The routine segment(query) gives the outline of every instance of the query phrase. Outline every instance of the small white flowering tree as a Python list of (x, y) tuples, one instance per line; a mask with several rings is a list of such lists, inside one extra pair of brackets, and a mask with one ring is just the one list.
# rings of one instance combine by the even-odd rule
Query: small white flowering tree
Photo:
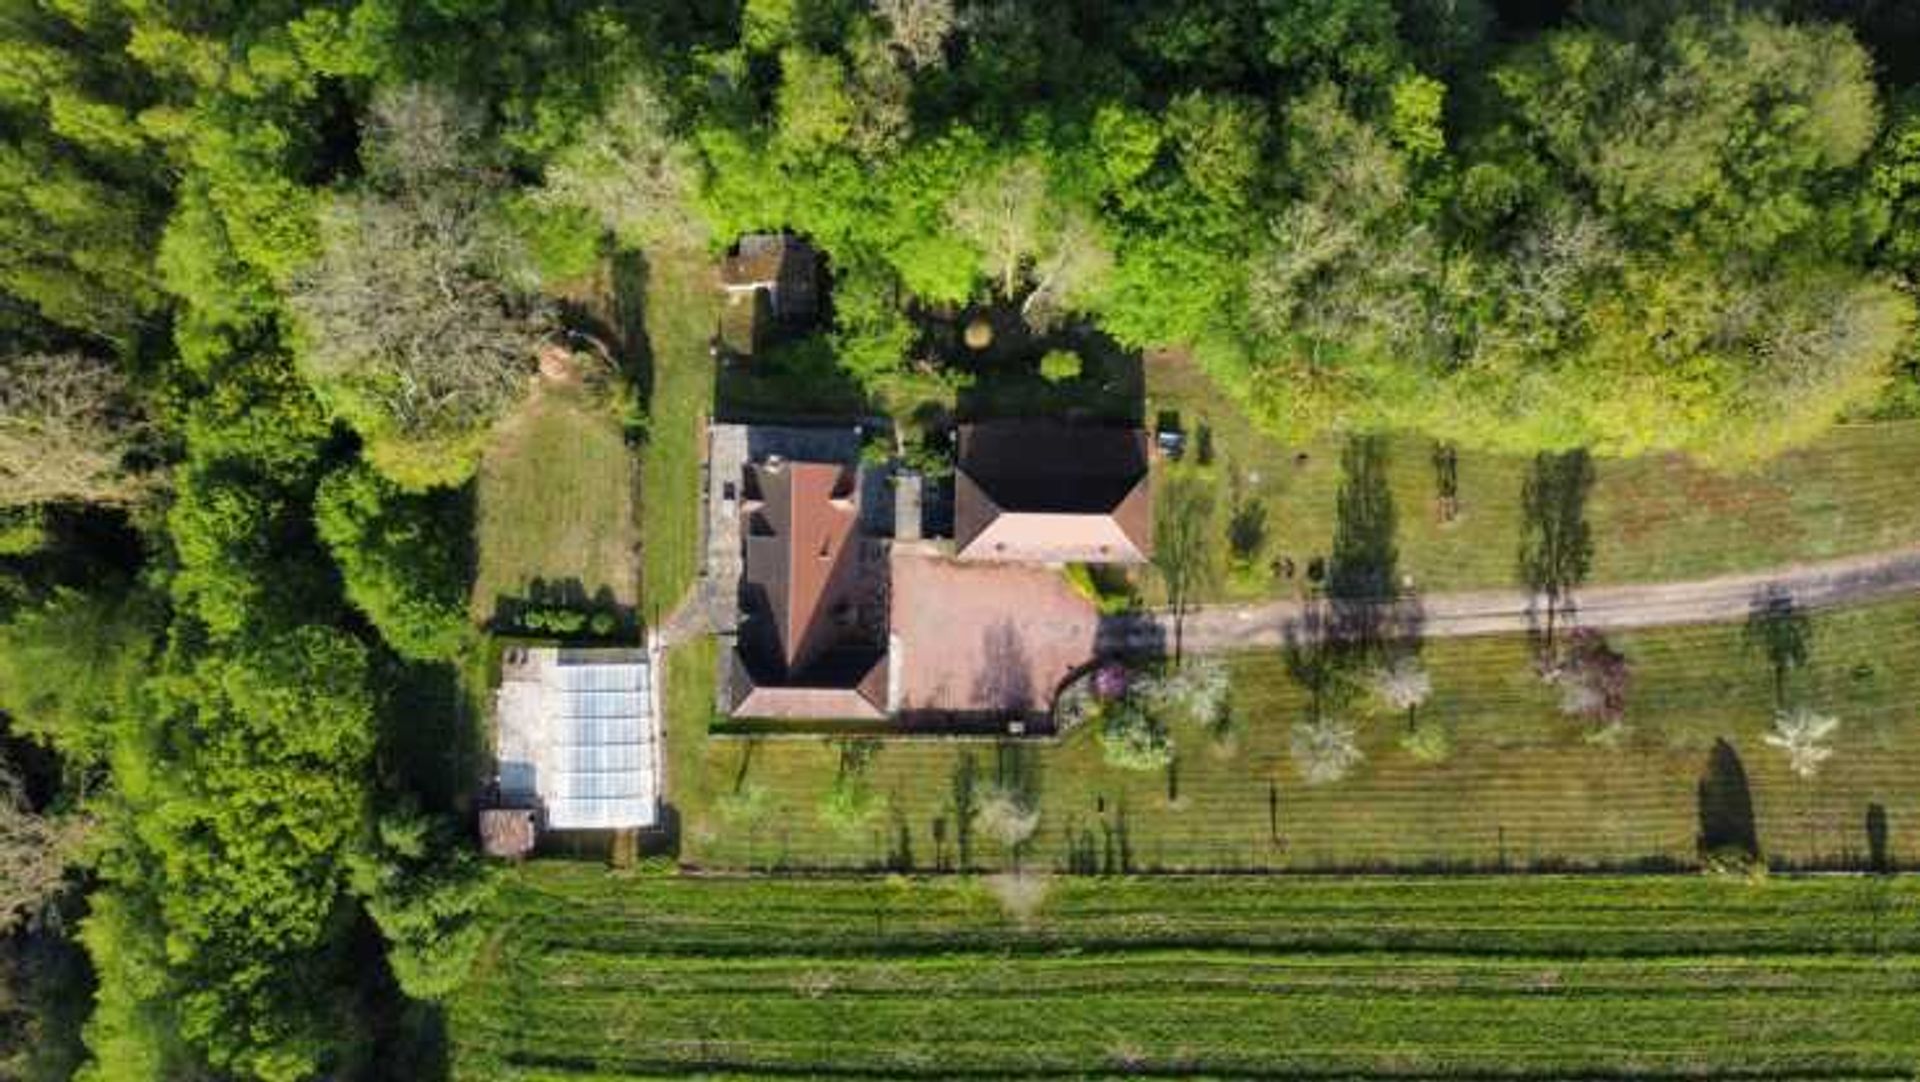
[(1342, 780), (1364, 757), (1357, 743), (1358, 731), (1355, 725), (1338, 717), (1323, 717), (1295, 723), (1291, 731), (1290, 750), (1301, 777), (1309, 784), (1322, 784)]
[(1010, 850), (1015, 849), (1031, 838), (1037, 830), (1041, 817), (1040, 812), (1025, 795), (1008, 788), (996, 786), (988, 791), (974, 815), (974, 827)]
[(1827, 742), (1840, 725), (1839, 718), (1822, 714), (1805, 705), (1776, 711), (1772, 732), (1764, 738), (1766, 743), (1787, 753), (1790, 770), (1801, 778), (1810, 779), (1817, 773), (1819, 766), (1833, 754), (1833, 750)]
[(1430, 675), (1417, 656), (1409, 653), (1400, 656), (1370, 673), (1369, 684), (1373, 693), (1383, 705), (1397, 712), (1403, 712), (1407, 715), (1409, 732), (1416, 728), (1417, 710), (1431, 696), (1432, 684)]

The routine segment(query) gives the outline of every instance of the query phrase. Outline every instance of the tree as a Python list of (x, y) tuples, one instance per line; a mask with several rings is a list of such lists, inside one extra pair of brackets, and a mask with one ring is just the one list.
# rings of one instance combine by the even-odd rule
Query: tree
[(1613, 648), (1599, 632), (1589, 628), (1576, 628), (1569, 637), (1568, 656), (1564, 664), (1553, 670), (1551, 677), (1561, 688), (1563, 713), (1584, 720), (1610, 726), (1619, 722), (1623, 717), (1631, 684), (1631, 668), (1625, 656)]
[(1181, 660), (1184, 616), (1194, 593), (1207, 591), (1218, 579), (1219, 567), (1215, 493), (1212, 485), (1202, 476), (1183, 470), (1168, 473), (1157, 497), (1155, 540), (1152, 560), (1161, 577), (1175, 619), (1174, 662)]
[(351, 883), (388, 943), (388, 961), (401, 988), (410, 998), (441, 1000), (462, 986), (484, 941), (486, 927), (480, 917), (497, 886), (497, 878), (447, 821), (426, 814), (408, 803), (379, 818), (372, 848), (350, 856)]
[(91, 823), (79, 814), (49, 815), (37, 811), (29, 805), (25, 787), (9, 760), (0, 751), (0, 934), (9, 933), (51, 901), (66, 885), (66, 868), (77, 857), (79, 846), (89, 832)]
[(1404, 653), (1372, 672), (1369, 682), (1375, 694), (1387, 708), (1406, 713), (1410, 733), (1417, 728), (1417, 712), (1431, 694), (1432, 687), (1431, 676), (1416, 654)]
[(1540, 634), (1540, 656), (1550, 663), (1556, 647), (1556, 623), (1572, 610), (1572, 592), (1586, 579), (1593, 556), (1593, 541), (1585, 515), (1586, 501), (1595, 477), (1591, 461), (1584, 450), (1536, 456), (1522, 492), (1523, 534), (1519, 555), (1520, 577), (1534, 597), (1545, 600), (1545, 622)]
[(973, 816), (974, 829), (992, 838), (1008, 851), (1016, 850), (1027, 842), (1037, 831), (1042, 814), (1024, 794), (1005, 786), (992, 786), (980, 800)]
[(1321, 716), (1295, 722), (1291, 729), (1289, 748), (1296, 768), (1304, 781), (1311, 785), (1325, 784), (1341, 780), (1365, 758), (1358, 745), (1358, 729), (1353, 723), (1339, 717)]
[(694, 207), (701, 172), (698, 156), (675, 135), (669, 109), (648, 80), (635, 76), (618, 88), (599, 120), (589, 124), (548, 164), (540, 199), (550, 204), (577, 206), (588, 211), (626, 247), (638, 248), (657, 244), (680, 248), (697, 248), (706, 238), (705, 224)]
[(780, 57), (781, 79), (777, 96), (778, 136), (782, 147), (789, 153), (804, 159), (845, 145), (854, 126), (857, 109), (847, 68), (841, 58), (795, 45), (782, 50)]
[(472, 564), (465, 499), (454, 492), (407, 493), (365, 466), (351, 465), (331, 474), (321, 483), (314, 500), (315, 526), (342, 571), (348, 598), (366, 614), (390, 645), (404, 657), (425, 661), (453, 659), (470, 638), (466, 609), (467, 568)]
[(868, 774), (873, 757), (879, 753), (879, 742), (872, 740), (844, 740), (838, 742), (839, 767), (833, 784), (822, 799), (819, 814), (823, 824), (845, 838), (856, 839), (863, 837), (877, 818), (880, 807)]
[(888, 44), (902, 56), (910, 66), (917, 69), (942, 66), (944, 62), (944, 45), (956, 26), (955, 6), (953, 0), (874, 0), (873, 9), (886, 23), (888, 30)]
[(1040, 250), (1051, 207), (1047, 190), (1047, 178), (1041, 163), (1030, 157), (1019, 157), (1005, 163), (975, 184), (965, 186), (946, 203), (945, 213), (948, 226), (980, 254), (982, 272), (995, 283), (1002, 297), (1013, 298), (1021, 282), (1023, 265)]
[(1495, 71), (1493, 79), (1517, 117), (1537, 134), (1555, 160), (1596, 188), (1602, 207), (1632, 228), (1698, 236), (1712, 245), (1759, 253), (1822, 229), (1833, 220), (1822, 213), (1835, 191), (1843, 201), (1854, 195), (1828, 181), (1857, 164), (1872, 142), (1878, 121), (1870, 58), (1843, 27), (1816, 23), (1787, 23), (1770, 14), (1727, 8), (1665, 20), (1645, 39), (1636, 40), (1585, 28), (1552, 32)]
[(1143, 699), (1152, 714), (1193, 725), (1214, 726), (1220, 723), (1225, 713), (1231, 678), (1226, 665), (1217, 658), (1191, 658), (1134, 680), (1130, 693)]
[(1099, 737), (1105, 762), (1125, 770), (1144, 771), (1166, 767), (1172, 760), (1175, 749), (1164, 723), (1150, 713), (1147, 703), (1139, 697), (1128, 695), (1108, 703), (1102, 711)]
[(85, 592), (62, 587), (38, 605), (18, 612), (10, 623), (0, 624), (0, 709), (9, 714), (14, 731), (52, 747), (75, 769), (94, 769), (106, 762), (118, 730), (137, 716), (139, 690), (148, 676), (159, 629), (159, 607), (152, 596), (141, 590), (123, 590), (103, 581)]
[(152, 478), (139, 472), (137, 460), (147, 445), (146, 424), (124, 380), (110, 364), (78, 354), (27, 354), (0, 362), (0, 508), (70, 502), (115, 505), (131, 504), (153, 490)]
[(1051, 383), (1060, 384), (1071, 382), (1081, 377), (1084, 363), (1078, 353), (1065, 349), (1056, 349), (1049, 351), (1040, 358), (1039, 370), (1042, 377)]
[(1750, 609), (1746, 630), (1746, 640), (1750, 648), (1758, 648), (1764, 653), (1772, 673), (1776, 711), (1786, 709), (1786, 680), (1791, 671), (1805, 666), (1809, 660), (1813, 628), (1806, 612), (1796, 605), (1790, 593), (1778, 588), (1770, 588), (1754, 601)]
[(1776, 711), (1772, 731), (1763, 738), (1767, 744), (1784, 751), (1792, 772), (1803, 779), (1813, 779), (1822, 763), (1832, 756), (1833, 749), (1828, 742), (1839, 726), (1839, 719), (1802, 705)]
[(514, 286), (522, 258), (491, 216), (498, 181), (477, 144), (478, 119), (445, 91), (418, 86), (384, 92), (374, 103), (366, 131), (368, 186), (336, 199), (321, 216), (321, 259), (296, 279), (289, 302), (303, 324), (301, 363), (327, 399), (369, 440), (368, 458), (393, 480), (411, 489), (456, 482), (472, 474), (486, 428), (527, 393), (537, 348), (552, 329), (551, 306)]

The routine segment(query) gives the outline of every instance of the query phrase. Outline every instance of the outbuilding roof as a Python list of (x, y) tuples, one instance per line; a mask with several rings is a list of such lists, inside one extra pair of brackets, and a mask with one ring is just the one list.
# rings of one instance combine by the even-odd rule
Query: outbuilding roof
[(1072, 425), (1047, 419), (988, 422), (960, 428), (955, 496), (957, 557), (964, 560), (1059, 563), (1139, 563), (1148, 559), (1152, 550), (1152, 515), (1146, 434), (1138, 428)]

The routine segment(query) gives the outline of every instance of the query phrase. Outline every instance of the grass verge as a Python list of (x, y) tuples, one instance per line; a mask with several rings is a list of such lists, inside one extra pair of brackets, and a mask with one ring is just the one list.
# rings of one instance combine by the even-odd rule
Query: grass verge
[(714, 377), (709, 345), (717, 324), (719, 299), (713, 261), (704, 251), (651, 253), (647, 261), (644, 289), (644, 317), (650, 362), (647, 441), (642, 453), (642, 513), (644, 578), (648, 620), (658, 622), (684, 597), (698, 571), (701, 515), (700, 468)]

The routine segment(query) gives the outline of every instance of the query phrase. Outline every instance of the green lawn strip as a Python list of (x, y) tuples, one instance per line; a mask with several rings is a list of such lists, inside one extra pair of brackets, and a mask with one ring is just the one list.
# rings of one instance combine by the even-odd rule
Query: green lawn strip
[[(1419, 724), (1444, 727), (1455, 747), (1445, 763), (1425, 765), (1400, 746), (1405, 719), (1356, 702), (1366, 760), (1345, 780), (1320, 786), (1302, 784), (1289, 752), (1290, 727), (1306, 715), (1306, 698), (1274, 652), (1233, 659), (1232, 737), (1224, 744), (1203, 731), (1177, 728), (1174, 771), (1128, 772), (1106, 765), (1093, 732), (1074, 732), (1055, 745), (1028, 745), (1043, 820), (1022, 857), (1029, 867), (1060, 870), (1270, 870), (1691, 866), (1700, 827), (1697, 789), (1717, 740), (1726, 739), (1745, 768), (1761, 849), (1784, 866), (1865, 864), (1869, 807), (1879, 804), (1889, 824), (1887, 855), (1906, 866), (1920, 861), (1920, 670), (1897, 659), (1920, 656), (1920, 604), (1904, 601), (1815, 616), (1811, 665), (1789, 678), (1790, 696), (1841, 718), (1831, 757), (1812, 780), (1792, 775), (1782, 752), (1764, 743), (1774, 710), (1770, 674), (1737, 625), (1665, 629), (1615, 636), (1634, 670), (1625, 737), (1609, 745), (1560, 712), (1558, 693), (1536, 677), (1522, 637), (1434, 641), (1424, 651), (1435, 688)], [(703, 739), (699, 754), (700, 789), (675, 787), (684, 826), (683, 857), (701, 866), (805, 869), (1005, 867), (1010, 856), (987, 837), (971, 837), (964, 861), (954, 794), (970, 759), (979, 790), (996, 779), (1000, 752), (990, 741), (887, 741), (865, 771), (875, 814), (852, 830), (828, 830), (819, 813), (840, 767), (839, 748), (826, 738)]]
[(683, 597), (697, 575), (702, 507), (699, 472), (715, 378), (708, 347), (718, 322), (719, 294), (713, 259), (703, 251), (650, 253), (644, 290), (644, 318), (651, 358), (647, 438), (642, 455), (642, 512), (647, 618), (662, 618)]
[[(1715, 470), (1673, 454), (1600, 460), (1586, 511), (1595, 543), (1591, 583), (1659, 581), (1698, 578), (1920, 544), (1920, 502), (1911, 498), (1910, 465), (1920, 459), (1920, 422), (1838, 426), (1804, 449), (1756, 466)], [(1292, 557), (1301, 576), (1312, 558), (1330, 552), (1341, 480), (1341, 442), (1334, 437), (1286, 447), (1262, 434), (1192, 364), (1158, 359), (1148, 365), (1149, 419), (1159, 410), (1178, 410), (1191, 438), (1203, 423), (1212, 430), (1220, 542), (1224, 554), (1232, 475), (1239, 474), (1244, 500), (1263, 503), (1270, 536), (1256, 576), (1225, 577), (1212, 595), (1224, 601), (1290, 593), (1304, 582), (1273, 579), (1264, 567), (1282, 556)], [(1432, 441), (1402, 436), (1389, 441), (1389, 481), (1398, 518), (1399, 569), (1426, 592), (1515, 585), (1523, 500), (1530, 459), (1468, 451), (1458, 452), (1458, 517), (1441, 521)]]
[[(1778, 879), (1758, 885), (1700, 878), (1262, 879), (1258, 878), (1056, 880), (1039, 908), (1018, 921), (998, 912), (980, 880), (621, 879), (586, 865), (539, 863), (515, 871), (493, 909), (495, 962), (452, 1001), (449, 1018), (456, 1077), (589, 1077), (712, 1069), (925, 1074), (1162, 1070), (1286, 1072), (1563, 1074), (1901, 1072), (1920, 1054), (1920, 961), (1911, 927), (1920, 887), (1908, 880)], [(1398, 903), (1452, 915), (1452, 939), (1427, 951), (1381, 943), (1372, 928), (1393, 924)], [(1566, 908), (1617, 912), (1624, 951), (1604, 954), (1566, 918)], [(1898, 941), (1833, 957), (1833, 923), (1907, 927)], [(1167, 940), (1215, 941), (1223, 923), (1269, 945), (1167, 948)], [(1742, 943), (1741, 915), (1768, 928), (1762, 948)], [(1678, 941), (1670, 929), (1691, 923), (1717, 931)], [(660, 929), (653, 940), (621, 935), (634, 927)]]
[(632, 459), (611, 410), (592, 401), (582, 388), (543, 386), (520, 413), (504, 422), (480, 470), (476, 516), (478, 564), (471, 605), (476, 622), (490, 621), (502, 599), (525, 599), (536, 580), (550, 587), (571, 586), (590, 599), (604, 591), (620, 606), (632, 608), (638, 601), (638, 579), (634, 563)]

